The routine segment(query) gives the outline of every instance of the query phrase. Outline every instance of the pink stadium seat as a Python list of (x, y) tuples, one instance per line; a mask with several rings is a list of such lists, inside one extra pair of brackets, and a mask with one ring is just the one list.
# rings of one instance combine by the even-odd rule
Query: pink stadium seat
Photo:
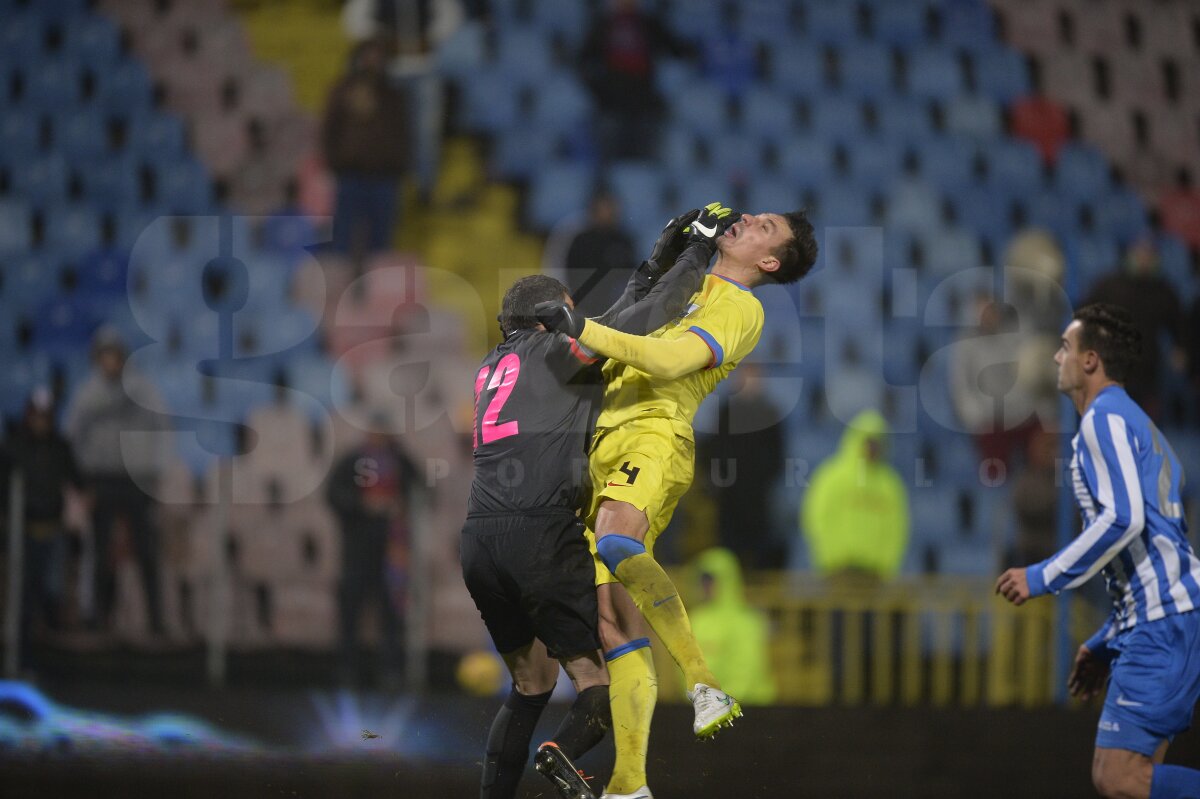
[(1044, 2), (1022, 2), (1018, 0), (992, 3), (1001, 11), (1005, 40), (1012, 46), (1025, 52), (1043, 56), (1062, 51), (1062, 44), (1059, 38), (1056, 16), (1056, 8), (1053, 4)]
[(1081, 135), (1087, 140), (1095, 143), (1111, 156), (1116, 157), (1122, 153), (1132, 152), (1136, 147), (1135, 130), (1129, 109), (1122, 105), (1097, 102), (1080, 106), (1081, 128)]
[(232, 113), (221, 115), (206, 115), (198, 118), (194, 121), (191, 132), (193, 148), (197, 155), (216, 177), (228, 177), (237, 171), (250, 153), (250, 143), (246, 117), (239, 114)]
[(1146, 107), (1147, 103), (1164, 103), (1166, 96), (1162, 70), (1157, 58), (1138, 55), (1128, 51), (1122, 54), (1115, 54), (1108, 59), (1110, 66), (1111, 98), (1114, 103)]
[(1058, 51), (1046, 55), (1041, 60), (1042, 89), (1045, 94), (1061, 102), (1077, 104), (1096, 97), (1091, 60), (1091, 56), (1083, 53), (1066, 51)]
[(1078, 3), (1073, 16), (1075, 39), (1075, 49), (1091, 54), (1102, 55), (1120, 59), (1126, 51), (1122, 17), (1111, 5), (1106, 8), (1093, 3)]
[(1190, 157), (1200, 150), (1200, 120), (1194, 115), (1182, 114), (1179, 110), (1161, 106), (1148, 113), (1149, 138), (1151, 147), (1156, 151), (1182, 165), (1186, 164)]
[(1130, 4), (1129, 12), (1138, 16), (1141, 22), (1143, 46), (1149, 53), (1160, 56), (1171, 56), (1179, 58), (1195, 58), (1199, 56), (1193, 36), (1194, 25), (1200, 13), (1194, 3), (1179, 2), (1157, 3), (1142, 3)]

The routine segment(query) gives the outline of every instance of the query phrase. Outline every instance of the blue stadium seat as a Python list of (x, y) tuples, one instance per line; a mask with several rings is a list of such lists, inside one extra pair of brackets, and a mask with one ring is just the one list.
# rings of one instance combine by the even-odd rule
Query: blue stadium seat
[(115, 225), (114, 243), (124, 248), (131, 249), (141, 236), (159, 216), (159, 212), (145, 207), (141, 203), (124, 203), (110, 211)]
[(592, 97), (579, 80), (572, 75), (563, 73), (553, 76), (539, 86), (534, 93), (532, 119), (535, 125), (549, 132), (568, 130), (587, 123), (593, 111)]
[(0, 153), (4, 154), (4, 160), (21, 161), (36, 157), (40, 149), (40, 123), (38, 118), (28, 114), (12, 112), (0, 115)]
[(962, 270), (978, 267), (982, 265), (979, 240), (973, 232), (960, 228), (952, 228), (938, 231), (927, 236), (925, 240), (927, 271), (934, 275), (946, 276)]
[(823, 2), (819, 0), (808, 0), (803, 5), (803, 17), (805, 34), (810, 40), (821, 43), (838, 45), (853, 41), (859, 37), (859, 23), (857, 5), (853, 3), (837, 2)]
[(439, 73), (454, 78), (466, 78), (484, 70), (486, 57), (485, 46), (485, 31), (482, 23), (475, 21), (468, 21), (459, 26), (457, 30), (439, 44), (434, 57), (434, 62)]
[(530, 223), (543, 230), (548, 230), (567, 218), (584, 211), (592, 194), (593, 176), (591, 169), (586, 165), (560, 162), (548, 165), (533, 179), (527, 199), (527, 213)]
[(25, 203), (17, 199), (0, 200), (0, 253), (6, 254), (27, 252), (31, 248), (33, 239), (33, 213), (31, 208)]
[(49, 386), (52, 376), (52, 363), (45, 353), (22, 357), (10, 352), (0, 351), (0, 364), (4, 370), (5, 378), (0, 384), (0, 412), (14, 419), (23, 412), (24, 406), (34, 389), (43, 386)]
[(658, 59), (655, 72), (655, 85), (661, 95), (665, 97), (671, 96), (680, 90), (691, 81), (695, 79), (695, 71), (691, 63), (683, 59), (667, 57)]
[(517, 81), (495, 69), (488, 69), (470, 76), (461, 83), (463, 107), (461, 111), (464, 124), (471, 131), (493, 133), (515, 125), (521, 120), (518, 111), (519, 97), (522, 87)]
[(73, 166), (90, 168), (92, 164), (101, 162), (108, 151), (108, 121), (104, 114), (94, 111), (82, 111), (78, 109), (72, 109), (55, 117), (53, 127), (53, 142), (55, 151), (62, 154)]
[(663, 169), (652, 163), (631, 161), (614, 163), (604, 176), (604, 183), (620, 204), (624, 221), (630, 226), (645, 224), (650, 220), (657, 220), (661, 216), (665, 202), (666, 177)]
[(1002, 103), (1009, 103), (1031, 93), (1031, 85), (1028, 66), (1024, 55), (1014, 49), (1006, 47), (992, 47), (971, 51), (975, 72), (975, 78), (977, 91)]
[(945, 111), (946, 130), (953, 134), (965, 135), (980, 140), (989, 140), (996, 139), (1003, 135), (1003, 122), (1000, 109), (994, 99), (977, 94), (960, 96), (948, 102)]
[(797, 39), (793, 10), (790, 3), (773, 0), (744, 0), (738, 4), (738, 13), (735, 17), (735, 29), (740, 37), (751, 42), (791, 42)]
[(771, 84), (779, 90), (792, 96), (818, 96), (829, 89), (825, 77), (825, 62), (824, 55), (820, 47), (810, 43), (788, 42), (780, 42), (769, 48), (769, 57)]
[(1096, 198), (1094, 204), (1094, 222), (1096, 229), (1108, 233), (1124, 244), (1128, 244), (1150, 231), (1150, 227), (1144, 202), (1138, 194), (1128, 188), (1117, 186), (1107, 193)]
[(87, 349), (93, 332), (99, 321), (90, 314), (88, 304), (75, 298), (53, 297), (39, 307), (34, 317), (34, 346), (41, 352), (55, 358)]
[[(17, 194), (30, 201), (41, 204), (59, 201), (67, 196), (69, 189), (70, 171), (64, 158), (58, 154), (51, 154), (29, 160), (17, 162), (9, 162), (7, 166), (10, 176), (10, 186)], [(7, 154), (0, 154), (0, 158), (7, 158)]]
[(938, 486), (935, 482), (934, 486), (914, 488), (910, 493), (911, 533), (914, 542), (934, 543), (940, 546), (953, 541), (960, 534), (957, 513), (959, 490), (946, 486)]
[(933, 127), (929, 109), (922, 104), (894, 99), (889, 101), (883, 100), (876, 104), (879, 131), (880, 135), (902, 141), (918, 141), (933, 134)]
[(35, 308), (50, 294), (58, 290), (60, 274), (57, 259), (41, 255), (22, 253), (5, 262), (3, 293), (5, 306), (12, 311), (28, 314), (31, 308)]
[(1112, 185), (1111, 170), (1108, 162), (1103, 154), (1088, 145), (1072, 143), (1064, 146), (1059, 152), (1054, 169), (1054, 184), (1057, 190), (1065, 196), (1077, 199), (1088, 199), (1106, 194)]
[(351, 401), (352, 391), (349, 380), (338, 365), (323, 355), (310, 353), (289, 359), (285, 365), (286, 378), (289, 385), (296, 390), (315, 398), (323, 409), (335, 409), (348, 407)]
[(741, 114), (741, 127), (749, 134), (763, 141), (783, 142), (793, 135), (796, 123), (794, 103), (791, 96), (776, 89), (760, 85), (755, 85), (748, 89), (740, 98)]
[(998, 256), (1013, 234), (1012, 222), (1010, 214), (1011, 206), (1010, 196), (987, 186), (972, 185), (958, 189), (951, 194), (953, 198), (952, 208), (958, 224), (973, 230), (993, 247), (993, 253)]
[(106, 69), (120, 57), (120, 33), (116, 26), (104, 16), (91, 14), (71, 17), (65, 24), (63, 49), (90, 67)]
[(956, 54), (952, 51), (933, 48), (921, 48), (908, 55), (906, 76), (908, 94), (914, 98), (947, 101), (962, 93), (964, 87), (962, 74)]
[(95, 251), (80, 262), (78, 270), (78, 292), (87, 295), (99, 295), (124, 296), (127, 290), (128, 264), (128, 253), (120, 249), (106, 248)]
[(100, 247), (102, 240), (102, 220), (100, 214), (89, 206), (59, 205), (47, 207), (44, 228), (43, 247), (70, 259), (77, 258)]
[(698, 165), (698, 153), (699, 137), (693, 132), (678, 125), (669, 125), (660, 143), (660, 160), (666, 170), (672, 174), (681, 174), (692, 170)]
[(532, 20), (535, 26), (559, 36), (565, 44), (575, 48), (580, 44), (587, 33), (590, 20), (588, 5), (585, 0), (558, 0), (552, 3), (532, 3)]
[(905, 148), (903, 143), (887, 138), (864, 138), (850, 141), (846, 147), (849, 164), (849, 175), (857, 185), (879, 190), (904, 175)]
[(1033, 195), (1045, 189), (1042, 161), (1036, 149), (1026, 141), (1015, 139), (1005, 139), (993, 143), (982, 150), (988, 166), (987, 184), (1001, 191), (1012, 194)]
[[(107, 111), (124, 115), (149, 114), (153, 106), (154, 85), (150, 77), (141, 63), (133, 60), (123, 60), (95, 74), (95, 104)], [(141, 133), (131, 124), (129, 128), (130, 135), (136, 135), (142, 141)]]
[(830, 94), (812, 103), (810, 107), (810, 121), (812, 132), (816, 135), (831, 140), (847, 140), (859, 136), (864, 127), (862, 102), (858, 98), (845, 94)]
[(83, 195), (100, 210), (111, 211), (122, 208), (129, 204), (138, 202), (141, 189), (139, 173), (139, 163), (131, 157), (110, 156), (81, 171)]
[(0, 51), (11, 64), (29, 64), (41, 58), (45, 41), (45, 27), (43, 19), (38, 14), (27, 12), (10, 15), (6, 15), (5, 24), (0, 27)]
[(710, 202), (719, 201), (725, 203), (733, 203), (733, 186), (724, 176), (705, 172), (696, 173), (678, 176), (674, 182), (674, 194), (678, 207), (682, 209), (702, 207)]
[(750, 183), (746, 190), (745, 202), (747, 211), (751, 213), (760, 213), (768, 211), (791, 210), (801, 208), (803, 201), (800, 184), (790, 180), (760, 177)]
[(152, 157), (156, 161), (169, 159), (183, 154), (186, 149), (186, 135), (182, 120), (178, 116), (154, 112), (148, 112), (132, 117), (127, 126), (126, 137), (126, 149), (132, 154), (140, 154)]
[(814, 224), (819, 230), (825, 227), (850, 227), (872, 225), (871, 198), (867, 193), (857, 187), (835, 183), (827, 183), (820, 190), (816, 203)]
[(994, 15), (986, 2), (951, 2), (940, 6), (940, 36), (942, 43), (948, 46), (969, 49), (979, 48), (995, 41), (996, 36)]
[[(1198, 280), (1192, 275), (1189, 251), (1185, 243), (1173, 235), (1161, 234), (1155, 241), (1158, 250), (1160, 269), (1162, 273), (1177, 289), (1184, 298), (1194, 295)], [(1200, 470), (1192, 477), (1200, 485)]]
[[(1081, 282), (1080, 288), (1085, 290), (1087, 286), (1097, 278), (1107, 275), (1120, 265), (1120, 249), (1112, 236), (1102, 233), (1092, 235), (1078, 234), (1065, 237), (1063, 241), (1064, 253), (1069, 261), (1073, 261), (1080, 274)], [(1090, 282), (1087, 277), (1093, 278)]]
[(939, 136), (925, 139), (914, 143), (918, 149), (921, 176), (931, 184), (952, 195), (974, 181), (974, 163), (978, 149), (974, 142), (960, 137), (950, 136)]
[(1078, 228), (1077, 206), (1067, 197), (1056, 191), (1045, 191), (1020, 199), (1026, 210), (1026, 221), (1030, 225), (1043, 227), (1060, 236), (1074, 234)]
[(782, 177), (795, 182), (804, 187), (820, 186), (830, 180), (834, 173), (834, 156), (832, 146), (823, 140), (812, 137), (802, 138), (796, 137), (788, 140), (782, 145), (778, 153), (779, 171)]
[(688, 129), (701, 134), (711, 134), (726, 130), (729, 125), (729, 106), (724, 95), (703, 84), (693, 83), (684, 87), (670, 98), (671, 114), (675, 124), (684, 126)]
[(942, 224), (942, 204), (940, 195), (934, 186), (919, 180), (910, 179), (894, 184), (886, 197), (885, 219), (889, 225), (894, 225), (910, 231), (928, 233), (939, 229)]
[(55, 112), (81, 104), (83, 99), (83, 72), (77, 63), (72, 60), (59, 59), (57, 60), (44, 60), (29, 65), (24, 71), (24, 93), (22, 97), (22, 105), (27, 109), (46, 112)]
[(206, 168), (196, 160), (181, 160), (173, 163), (160, 163), (155, 167), (156, 180), (155, 201), (158, 206), (172, 213), (185, 215), (206, 213), (213, 208), (213, 191), (210, 177)]
[(515, 79), (522, 81), (539, 82), (554, 72), (553, 58), (546, 37), (541, 31), (534, 28), (512, 27), (500, 31), (497, 46), (497, 67), (499, 72), (507, 76), (510, 80)]
[(536, 126), (521, 125), (499, 131), (494, 139), (490, 163), (493, 170), (498, 177), (509, 180), (525, 180), (533, 176), (542, 165), (554, 160), (560, 153), (561, 145), (560, 137), (540, 129)]
[(882, 0), (868, 4), (872, 22), (873, 38), (878, 41), (908, 49), (923, 44), (926, 40), (926, 16), (927, 4), (922, 0)]
[(696, 40), (708, 35), (714, 30), (719, 29), (723, 24), (720, 0), (689, 0), (688, 3), (671, 3), (667, 23), (668, 27), (675, 35), (688, 39)]
[(888, 96), (894, 91), (893, 78), (893, 63), (891, 49), (885, 45), (871, 42), (858, 42), (845, 44), (840, 50), (838, 56), (839, 84), (841, 91), (856, 97), (875, 99)]
[(764, 163), (763, 147), (757, 140), (738, 132), (728, 132), (706, 138), (709, 166), (722, 174), (735, 179), (751, 179), (762, 172)]

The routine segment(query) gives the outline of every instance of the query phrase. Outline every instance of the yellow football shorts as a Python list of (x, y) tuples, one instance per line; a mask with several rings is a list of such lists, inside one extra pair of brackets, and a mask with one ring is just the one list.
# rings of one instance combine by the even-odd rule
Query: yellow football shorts
[(691, 486), (694, 472), (694, 442), (675, 433), (669, 419), (649, 418), (636, 420), (617, 428), (597, 429), (588, 460), (592, 494), (586, 517), (588, 543), (596, 565), (596, 585), (618, 582), (597, 555), (593, 530), (597, 513), (602, 501), (608, 499), (626, 502), (643, 511), (650, 524), (644, 543), (647, 551), (652, 554), (655, 540), (669, 522), (679, 501)]

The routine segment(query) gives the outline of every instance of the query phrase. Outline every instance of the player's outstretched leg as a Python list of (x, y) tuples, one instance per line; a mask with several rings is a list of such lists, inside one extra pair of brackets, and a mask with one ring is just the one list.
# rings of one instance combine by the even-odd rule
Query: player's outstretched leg
[(657, 634), (683, 672), (689, 696), (695, 709), (694, 732), (698, 737), (710, 737), (721, 727), (730, 725), (742, 712), (739, 704), (719, 689), (719, 684), (709, 668), (693, 633), (684, 605), (672, 580), (638, 540), (624, 535), (606, 535), (598, 539), (597, 551), (607, 567), (624, 585), (641, 613)]
[(555, 742), (549, 741), (540, 745), (534, 759), (535, 769), (546, 777), (555, 787), (561, 799), (594, 799), (594, 795), (581, 771), (576, 768), (573, 763)]
[(495, 718), (488, 737), (481, 788), (481, 799), (509, 799), (514, 796), (528, 757), (528, 750), (535, 726), (550, 698), (552, 691), (534, 695), (522, 695), (514, 688)]

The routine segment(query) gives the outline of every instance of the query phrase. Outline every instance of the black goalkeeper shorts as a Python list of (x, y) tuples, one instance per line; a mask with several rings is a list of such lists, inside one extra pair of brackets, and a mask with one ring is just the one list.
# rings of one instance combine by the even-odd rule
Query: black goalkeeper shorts
[(583, 522), (571, 512), (557, 510), (515, 514), (477, 515), (468, 518), (462, 531), (460, 557), (464, 580), (498, 651), (503, 655), (528, 645), (536, 637), (543, 642), (553, 658), (566, 658), (600, 649), (594, 563), (585, 538)]

